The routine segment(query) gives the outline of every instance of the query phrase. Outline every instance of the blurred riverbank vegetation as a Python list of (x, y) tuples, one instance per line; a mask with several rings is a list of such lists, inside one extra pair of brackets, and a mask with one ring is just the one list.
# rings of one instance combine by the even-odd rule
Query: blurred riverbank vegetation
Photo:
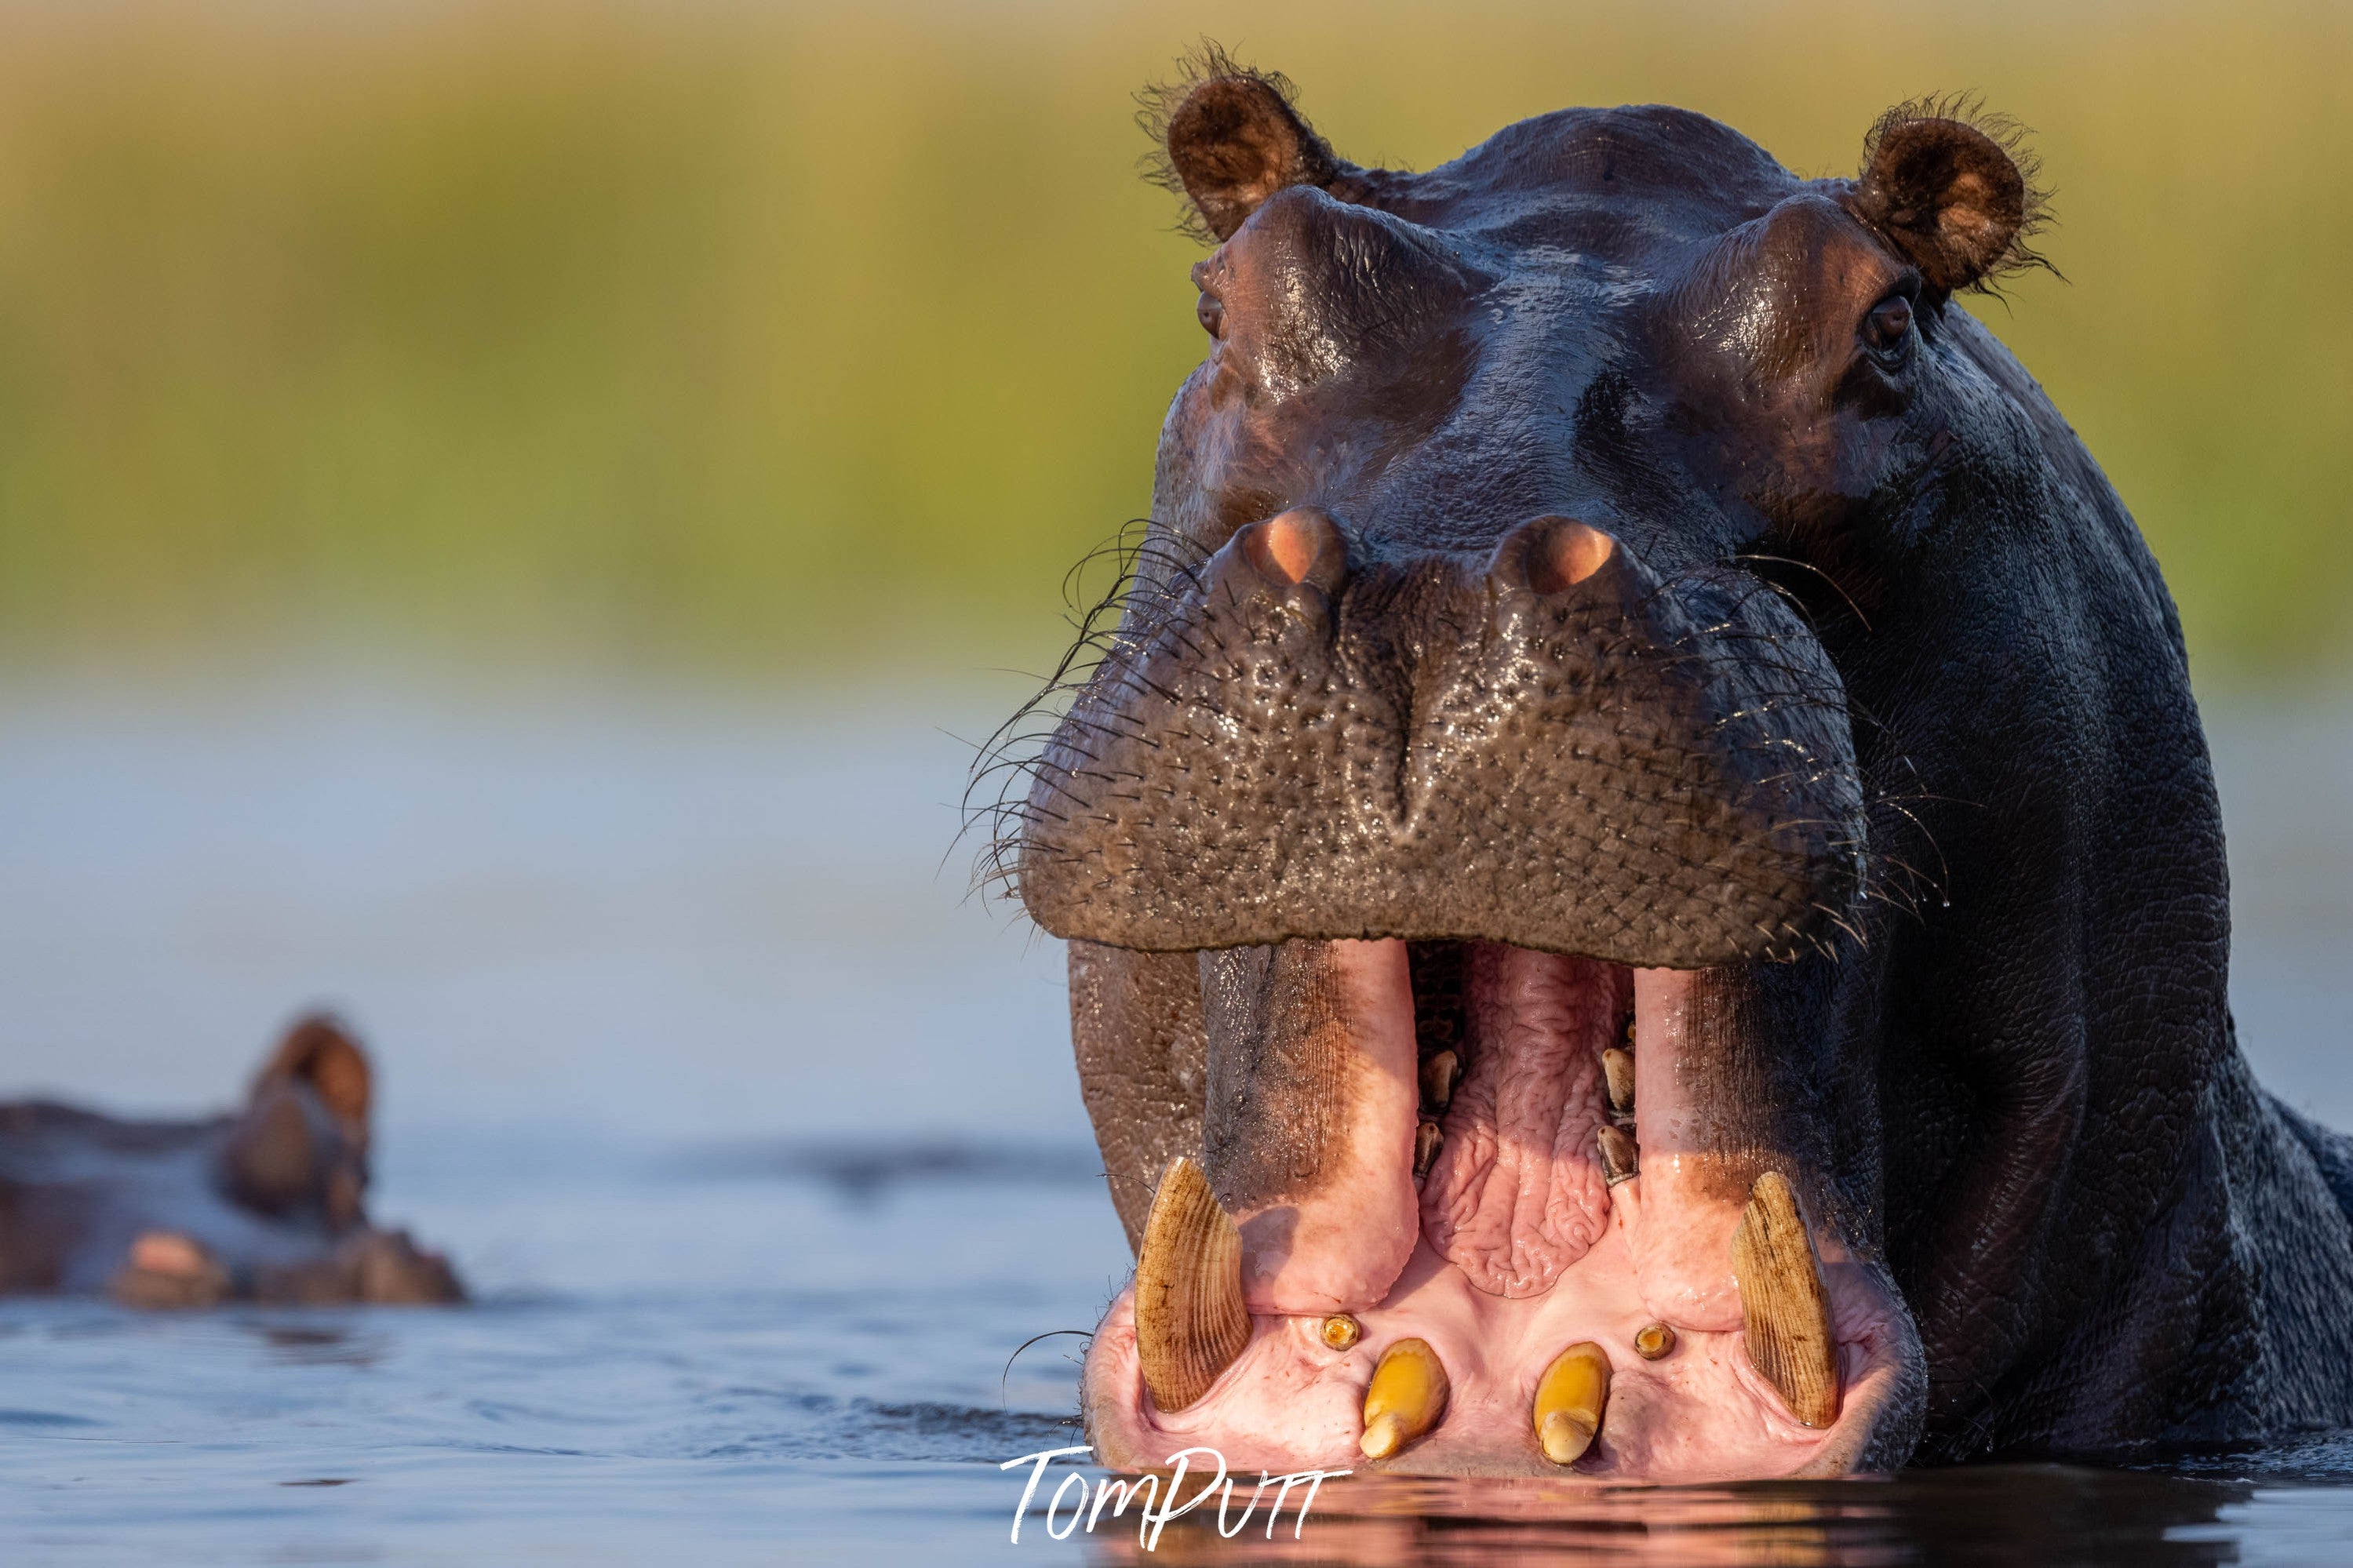
[(1039, 665), (1058, 645), (1064, 568), (1147, 507), (1152, 447), (1165, 401), (1198, 353), (1185, 239), (1166, 197), (1138, 181), (1130, 94), (1205, 32), (1298, 80), (1308, 111), (1346, 156), (1430, 167), (1515, 118), (1569, 103), (1670, 100), (1729, 121), (1802, 173), (1846, 173), (1879, 110), (1922, 92), (1971, 89), (2034, 128), (2061, 220), (2044, 247), (2070, 281), (2033, 274), (1980, 310), (2042, 379), (2124, 492), (2168, 570), (2202, 680), (2333, 679), (2353, 644), (2353, 292), (2345, 286), (2353, 243), (2353, 13), (2339, 5), (1709, 4), (1233, 5), (892, 3), (860, 6), (232, 0), (219, 5), (17, 6), (0, 20), (0, 660), (16, 668), (263, 660), (332, 645), (486, 668), (586, 659), (765, 679)]

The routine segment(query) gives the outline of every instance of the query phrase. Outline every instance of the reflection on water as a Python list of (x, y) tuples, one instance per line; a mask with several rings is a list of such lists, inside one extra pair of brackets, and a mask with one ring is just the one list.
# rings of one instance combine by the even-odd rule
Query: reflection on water
[(2065, 1468), (2005, 1466), (1920, 1474), (1897, 1480), (1676, 1489), (1586, 1488), (1548, 1482), (1343, 1482), (1328, 1489), (1303, 1528), (1289, 1515), (1271, 1532), (1261, 1520), (1221, 1540), (1215, 1523), (1179, 1517), (1147, 1554), (1132, 1532), (1098, 1536), (1091, 1555), (1102, 1563), (1473, 1565), (1562, 1562), (1646, 1568), (1870, 1568), (1917, 1563), (2131, 1563), (2151, 1568), (2238, 1562), (2237, 1531), (2221, 1523), (2225, 1510), (2248, 1506), (2258, 1493), (2252, 1484), (2184, 1480), (2168, 1476)]
[(382, 1336), (359, 1332), (336, 1323), (301, 1323), (259, 1321), (239, 1323), (269, 1348), (274, 1361), (292, 1364), (371, 1366), (381, 1361), (386, 1351)]
[(975, 1182), (1019, 1184), (1082, 1183), (1100, 1177), (1103, 1161), (1092, 1143), (985, 1143), (955, 1137), (934, 1136), (910, 1140), (891, 1135), (871, 1134), (860, 1140), (778, 1140), (736, 1141), (698, 1150), (677, 1163), (682, 1172), (808, 1179), (827, 1183), (849, 1198), (869, 1199), (900, 1185)]
[[(345, 1006), (376, 1046), (385, 1105), (377, 1213), (451, 1250), (480, 1300), (463, 1311), (315, 1310), (142, 1317), (94, 1303), (0, 1303), (0, 1563), (989, 1563), (1145, 1560), (1127, 1524), (1051, 1542), (1038, 1514), (1008, 1543), (1020, 1484), (1002, 1461), (1072, 1442), (1076, 1338), (1030, 1339), (1092, 1325), (1128, 1263), (1081, 1120), (1055, 950), (964, 899), (955, 805), (977, 710), (914, 701), (850, 718), (610, 698), (503, 709), (341, 690), (227, 712), (56, 694), (1, 702), (0, 1096), (38, 1088), (119, 1105), (190, 1110), (237, 1092), (274, 1023), (314, 1000)], [(2013, 1467), (1925, 1473), (1889, 1482), (1640, 1491), (1538, 1483), (1343, 1483), (1324, 1492), (1303, 1532), (1173, 1523), (1152, 1561), (1169, 1563), (2295, 1563), (2353, 1561), (2353, 1441), (2331, 1438), (2123, 1470)], [(2258, 1070), (2292, 1100), (2353, 1126), (2342, 977), (2353, 938), (2353, 721), (2317, 711), (2221, 716), (2215, 725), (2238, 886), (2234, 1009)]]

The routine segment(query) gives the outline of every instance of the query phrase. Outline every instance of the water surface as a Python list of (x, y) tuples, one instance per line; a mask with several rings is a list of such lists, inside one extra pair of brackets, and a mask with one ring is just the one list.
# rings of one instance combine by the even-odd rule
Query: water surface
[[(287, 1013), (317, 1000), (343, 1005), (376, 1050), (385, 1108), (376, 1212), (452, 1250), (480, 1297), (471, 1310), (134, 1314), (93, 1303), (0, 1303), (0, 1560), (15, 1563), (986, 1563), (1141, 1556), (1126, 1523), (1055, 1542), (1039, 1513), (1008, 1542), (1020, 1481), (1001, 1461), (1071, 1443), (1075, 1337), (1029, 1338), (1092, 1325), (1128, 1261), (1092, 1164), (1067, 1054), (1057, 950), (963, 896), (965, 860), (949, 853), (973, 704), (903, 698), (850, 713), (730, 705), (656, 693), (453, 699), (337, 684), (225, 705), (85, 690), (20, 692), (0, 706), (0, 1084), (140, 1110), (199, 1109), (229, 1097)], [(2335, 1563), (2353, 1557), (2353, 1442), (2327, 1437), (2128, 1470), (2009, 1466), (1843, 1485), (1602, 1491), (1558, 1485), (1335, 1486), (1306, 1523), (1222, 1540), (1180, 1519), (1155, 1562)], [(2353, 1126), (2343, 968), (2353, 949), (2352, 721), (2336, 709), (2226, 711), (2214, 723), (2231, 824), (2240, 932), (2233, 1005), (2258, 1071), (2296, 1103)]]

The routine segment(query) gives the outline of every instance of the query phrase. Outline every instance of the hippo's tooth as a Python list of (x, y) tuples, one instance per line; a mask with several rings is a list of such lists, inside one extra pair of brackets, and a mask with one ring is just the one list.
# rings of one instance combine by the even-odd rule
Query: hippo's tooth
[(1388, 1458), (1431, 1429), (1444, 1413), (1451, 1385), (1443, 1365), (1425, 1340), (1411, 1338), (1395, 1342), (1383, 1352), (1367, 1388), (1363, 1407), (1364, 1430), (1359, 1446), (1367, 1458)]
[(1655, 1321), (1646, 1325), (1635, 1333), (1632, 1343), (1637, 1353), (1646, 1360), (1652, 1361), (1662, 1359), (1672, 1352), (1676, 1344), (1676, 1333), (1671, 1326), (1663, 1322)]
[(1605, 1123), (1598, 1129), (1598, 1138), (1602, 1166), (1607, 1184), (1613, 1187), (1639, 1173), (1639, 1151), (1635, 1139), (1620, 1127)]
[(1792, 1413), (1807, 1426), (1827, 1427), (1837, 1419), (1841, 1392), (1826, 1300), (1815, 1251), (1789, 1182), (1778, 1173), (1768, 1171), (1758, 1177), (1732, 1244), (1732, 1264), (1743, 1307), (1745, 1344), (1751, 1364), (1779, 1392)]
[(1459, 1076), (1459, 1057), (1451, 1048), (1440, 1050), (1422, 1059), (1419, 1066), (1419, 1087), (1423, 1107), (1432, 1110), (1442, 1110), (1447, 1108)]
[(1344, 1352), (1353, 1348), (1361, 1337), (1361, 1324), (1352, 1314), (1342, 1313), (1328, 1316), (1323, 1320), (1319, 1329), (1320, 1341), (1328, 1348)]
[(1533, 1410), (1534, 1429), (1546, 1458), (1556, 1465), (1570, 1465), (1585, 1454), (1602, 1426), (1609, 1390), (1611, 1365), (1606, 1352), (1597, 1343), (1586, 1341), (1571, 1346), (1553, 1361), (1537, 1385)]
[(1443, 1142), (1442, 1131), (1436, 1121), (1423, 1119), (1417, 1126), (1414, 1152), (1413, 1174), (1417, 1181), (1427, 1176), (1433, 1164)]
[(1237, 1226), (1219, 1204), (1198, 1165), (1183, 1156), (1170, 1163), (1155, 1193), (1140, 1248), (1134, 1290), (1137, 1344), (1143, 1377), (1155, 1405), (1162, 1412), (1177, 1412), (1197, 1402), (1241, 1352), (1250, 1331), (1240, 1276), (1241, 1245)]
[(1633, 1058), (1630, 1051), (1612, 1046), (1601, 1053), (1609, 1101), (1611, 1110), (1620, 1116), (1630, 1115), (1634, 1110), (1635, 1080)]

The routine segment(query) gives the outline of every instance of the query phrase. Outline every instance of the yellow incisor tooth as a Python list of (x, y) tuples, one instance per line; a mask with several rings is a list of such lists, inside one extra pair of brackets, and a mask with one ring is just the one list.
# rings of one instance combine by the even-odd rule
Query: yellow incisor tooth
[(1377, 1459), (1388, 1458), (1430, 1430), (1444, 1413), (1451, 1387), (1444, 1367), (1426, 1341), (1412, 1337), (1392, 1344), (1383, 1352), (1368, 1386), (1363, 1408), (1365, 1428), (1359, 1446), (1366, 1458)]
[(1827, 1427), (1836, 1421), (1841, 1403), (1840, 1378), (1818, 1259), (1790, 1184), (1780, 1173), (1768, 1171), (1757, 1178), (1732, 1245), (1732, 1263), (1743, 1307), (1745, 1344), (1751, 1364), (1780, 1393), (1791, 1411), (1806, 1426)]
[(1567, 1466), (1586, 1454), (1603, 1422), (1611, 1378), (1611, 1365), (1606, 1352), (1597, 1343), (1586, 1342), (1572, 1345), (1553, 1361), (1537, 1385), (1533, 1410), (1534, 1428), (1546, 1457), (1555, 1464)]

